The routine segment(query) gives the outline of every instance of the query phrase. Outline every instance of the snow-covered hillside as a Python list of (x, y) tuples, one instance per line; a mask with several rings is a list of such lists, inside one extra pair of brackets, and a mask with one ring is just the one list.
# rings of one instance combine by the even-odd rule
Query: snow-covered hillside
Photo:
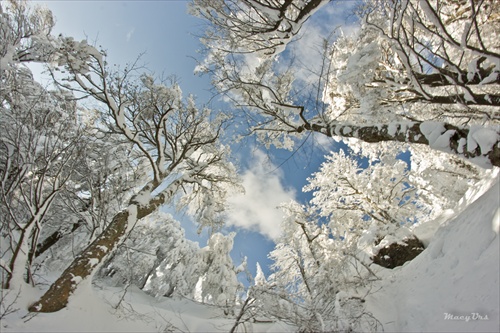
[[(499, 262), (500, 186), (496, 177), (470, 189), (453, 212), (448, 211), (446, 217), (416, 228), (415, 232), (430, 243), (427, 249), (411, 262), (393, 270), (385, 269), (379, 272), (383, 277), (382, 281), (373, 287), (374, 292), (367, 300), (368, 308), (383, 325), (385, 331), (406, 332), (424, 331), (469, 332), (499, 332)], [(233, 326), (238, 312), (226, 315), (220, 308), (201, 304), (185, 299), (154, 299), (133, 286), (125, 290), (100, 287), (86, 283), (73, 296), (68, 307), (56, 313), (30, 315), (25, 309), (29, 300), (20, 300), (13, 306), (20, 309), (2, 320), (1, 332), (22, 332), (121, 331), (228, 332)], [(294, 331), (291, 327), (281, 323), (246, 323), (246, 330), (258, 332), (273, 332)]]
[[(385, 331), (404, 332), (500, 332), (499, 321), (499, 257), (500, 189), (498, 181), (492, 187), (486, 180), (479, 186), (469, 190), (454, 212), (447, 212), (446, 219), (439, 219), (435, 222), (441, 225), (431, 239), (428, 248), (412, 261), (387, 273), (380, 286), (375, 286), (374, 289), (382, 288), (371, 296), (368, 302), (370, 310), (383, 323)], [(431, 236), (433, 228), (432, 222), (415, 229), (415, 233), (423, 238)]]

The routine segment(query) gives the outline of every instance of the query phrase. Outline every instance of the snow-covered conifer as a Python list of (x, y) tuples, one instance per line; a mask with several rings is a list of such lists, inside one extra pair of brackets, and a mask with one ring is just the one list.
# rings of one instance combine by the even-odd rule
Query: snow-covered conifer
[(242, 284), (238, 281), (236, 269), (230, 256), (230, 252), (233, 247), (233, 240), (236, 233), (231, 233), (226, 236), (220, 233), (215, 233), (209, 238), (207, 247), (204, 250), (204, 260), (206, 263), (206, 271), (202, 278), (202, 297), (204, 301), (231, 308), (235, 304), (238, 293), (242, 288)]

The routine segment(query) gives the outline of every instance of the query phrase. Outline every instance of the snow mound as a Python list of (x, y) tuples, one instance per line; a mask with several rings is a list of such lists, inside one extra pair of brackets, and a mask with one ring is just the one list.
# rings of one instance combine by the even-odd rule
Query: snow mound
[[(26, 311), (28, 301), (18, 301), (14, 306), (19, 310), (1, 320), (0, 327), (0, 332), (229, 332), (235, 322), (235, 313), (225, 314), (223, 308), (198, 302), (183, 298), (154, 298), (132, 285), (125, 288), (95, 284), (91, 284), (88, 279), (83, 281), (81, 285), (71, 297), (67, 307), (55, 313), (41, 313), (31, 314)], [(240, 331), (273, 332), (293, 332), (291, 328), (284, 323), (276, 322), (249, 323), (237, 327)], [(39, 293), (33, 295), (33, 299), (40, 297)]]
[[(499, 252), (500, 186), (497, 178), (496, 183), (480, 197), (481, 192), (490, 185), (486, 181), (482, 188), (472, 188), (457, 206), (456, 210), (460, 214), (447, 214), (451, 219), (439, 221), (440, 225), (430, 241), (428, 247), (415, 259), (402, 267), (390, 271), (384, 271), (385, 277), (380, 284), (381, 289), (370, 297), (367, 302), (370, 310), (382, 323), (386, 332), (498, 332), (500, 327), (499, 320), (500, 293), (499, 284)], [(429, 227), (422, 230), (429, 232)]]

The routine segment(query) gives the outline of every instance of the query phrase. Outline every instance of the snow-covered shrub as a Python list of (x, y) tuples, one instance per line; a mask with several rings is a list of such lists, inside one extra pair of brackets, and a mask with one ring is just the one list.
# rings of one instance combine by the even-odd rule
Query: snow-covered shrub
[(204, 254), (204, 260), (207, 266), (206, 272), (202, 277), (202, 292), (201, 294), (203, 301), (230, 308), (234, 306), (239, 291), (242, 290), (242, 285), (238, 280), (237, 275), (237, 271), (230, 256), (230, 252), (233, 247), (233, 240), (236, 233), (231, 233), (226, 236), (220, 233), (215, 233), (209, 238), (207, 247), (203, 248)]

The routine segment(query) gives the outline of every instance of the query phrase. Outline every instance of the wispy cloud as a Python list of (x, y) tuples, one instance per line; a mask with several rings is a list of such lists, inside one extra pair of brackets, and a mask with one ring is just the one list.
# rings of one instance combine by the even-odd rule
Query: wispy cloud
[(282, 182), (283, 176), (279, 170), (271, 172), (276, 167), (267, 163), (265, 154), (260, 151), (255, 153), (253, 162), (248, 170), (245, 171), (242, 176), (245, 189), (245, 193), (233, 197), (229, 200), (230, 208), (228, 212), (228, 224), (259, 232), (270, 239), (275, 240), (280, 236), (280, 226), (283, 215), (282, 211), (277, 207), (281, 204), (295, 198), (296, 194), (295, 190), (285, 188)]
[(326, 5), (317, 13), (310, 18), (304, 25), (297, 39), (289, 45), (291, 53), (295, 58), (298, 63), (298, 68), (295, 74), (295, 77), (307, 84), (317, 83), (319, 73), (323, 64), (325, 47), (330, 47), (337, 37), (341, 35), (353, 35), (359, 30), (359, 23), (354, 13), (354, 8), (359, 5), (359, 1), (333, 1)]
[(132, 27), (128, 32), (126, 35), (126, 40), (128, 43), (131, 39), (135, 31), (135, 27)]

